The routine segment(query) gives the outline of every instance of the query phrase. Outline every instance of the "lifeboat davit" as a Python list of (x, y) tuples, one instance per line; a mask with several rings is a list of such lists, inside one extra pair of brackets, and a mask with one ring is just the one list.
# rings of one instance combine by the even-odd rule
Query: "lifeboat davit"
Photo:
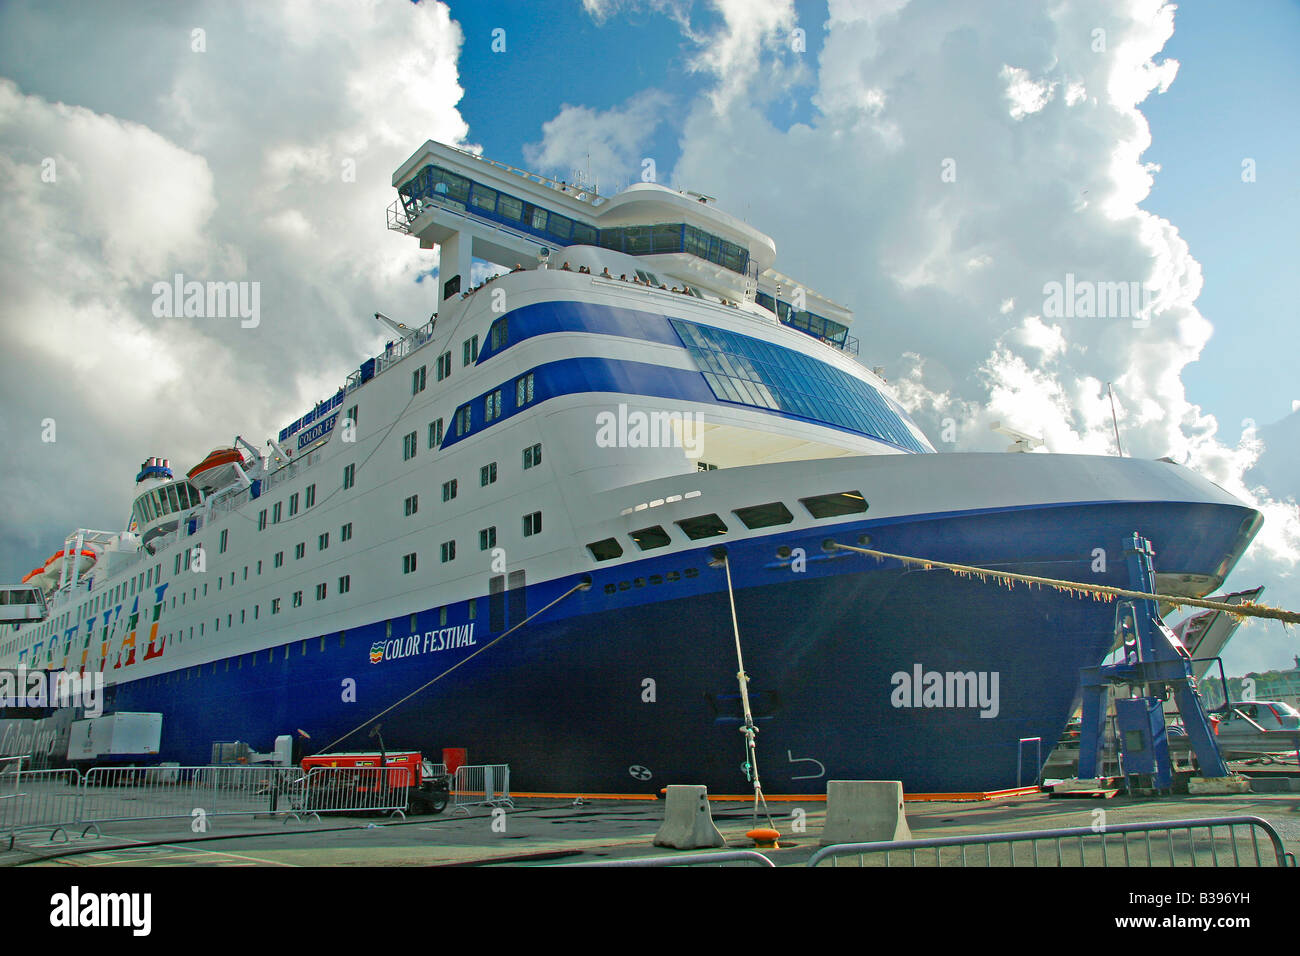
[(208, 491), (222, 488), (238, 480), (238, 476), (243, 473), (244, 458), (236, 448), (215, 448), (203, 460), (188, 471), (187, 475), (197, 488)]

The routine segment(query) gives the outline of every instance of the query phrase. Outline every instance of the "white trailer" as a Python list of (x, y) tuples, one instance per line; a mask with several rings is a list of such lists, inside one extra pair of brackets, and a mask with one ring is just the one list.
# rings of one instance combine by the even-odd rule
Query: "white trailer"
[(158, 713), (121, 712), (74, 722), (71, 729), (68, 750), (68, 760), (72, 763), (101, 762), (121, 762), (134, 759), (152, 759), (158, 756), (161, 737), (162, 715)]

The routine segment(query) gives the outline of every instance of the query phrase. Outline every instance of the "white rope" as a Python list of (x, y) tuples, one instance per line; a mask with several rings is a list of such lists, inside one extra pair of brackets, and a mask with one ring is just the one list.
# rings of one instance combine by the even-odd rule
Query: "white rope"
[(745, 672), (738, 625), (738, 621), (729, 566), (729, 560), (725, 553), (721, 558), (726, 577), (738, 666), (737, 678), (740, 690), (744, 721), (741, 733), (745, 736), (747, 759), (751, 771), (754, 790), (753, 814), (756, 825), (760, 802), (770, 828), (775, 829), (762, 789), (757, 765), (756, 748), (756, 740), (757, 728), (754, 726), (747, 687), (749, 678)]

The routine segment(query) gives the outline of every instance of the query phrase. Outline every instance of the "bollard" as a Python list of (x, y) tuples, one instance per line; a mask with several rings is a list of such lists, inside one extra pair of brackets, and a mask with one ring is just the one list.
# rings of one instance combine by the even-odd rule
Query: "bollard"
[(820, 845), (908, 840), (912, 839), (903, 808), (903, 791), (901, 781), (829, 781), (827, 787), (827, 801), (826, 818)]
[(653, 841), (654, 845), (684, 850), (691, 849), (720, 847), (725, 845), (724, 839), (713, 823), (705, 786), (689, 785), (671, 785), (666, 788), (665, 819)]

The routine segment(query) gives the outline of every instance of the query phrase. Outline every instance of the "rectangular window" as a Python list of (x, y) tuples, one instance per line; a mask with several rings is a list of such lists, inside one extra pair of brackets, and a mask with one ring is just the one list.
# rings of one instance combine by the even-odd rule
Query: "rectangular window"
[(496, 546), (496, 526), (488, 528), (479, 531), (480, 547), (481, 550), (488, 550)]
[(273, 565), (276, 569), (283, 565), (284, 557), (284, 551), (275, 553)]
[(442, 381), (451, 375), (452, 365), (451, 352), (447, 351), (440, 355), (437, 360), (437, 380)]
[(303, 602), (303, 592), (299, 590), (293, 593), (293, 607), (300, 607)]
[(446, 542), (441, 545), (441, 561), (445, 563), (455, 559), (455, 540)]
[(343, 478), (343, 487), (345, 490), (353, 487), (355, 483), (355, 463), (345, 466)]
[(350, 575), (344, 575), (339, 578), (338, 585), (338, 590), (340, 594), (344, 594), (350, 592)]
[(601, 541), (590, 543), (586, 546), (595, 560), (600, 561), (608, 560), (620, 557), (623, 553), (623, 549), (616, 539), (608, 538)]
[(412, 380), (412, 393), (417, 394), (425, 390), (427, 366), (422, 366), (413, 371)]
[(522, 202), (516, 198), (503, 194), (498, 194), (497, 207), (497, 214), (503, 218), (518, 222), (522, 216)]
[(327, 591), (327, 585), (324, 583), (319, 583), (316, 587), (316, 600), (322, 600), (326, 597)]
[(485, 423), (490, 422), (501, 416), (502, 410), (502, 391), (498, 389), (486, 396), (485, 403)]
[(470, 339), (463, 341), (463, 366), (469, 366), (473, 364), (477, 358), (478, 352), (478, 336), (474, 335)]
[(406, 498), (404, 504), (405, 516), (410, 517), (418, 512), (418, 495), (413, 495)]
[(441, 445), (443, 438), (443, 419), (440, 418), (429, 424), (428, 429), (428, 447), (433, 450)]
[(272, 523), (279, 523), (281, 520), (282, 506), (283, 502), (277, 502), (273, 505), (272, 512)]
[(271, 602), (271, 614), (278, 614), (280, 610), (281, 598), (273, 598)]
[(403, 440), (403, 460), (409, 460), (415, 456), (417, 451), (416, 433), (412, 432), (405, 436)]
[(523, 468), (528, 469), (541, 464), (542, 445), (538, 443), (523, 449)]
[(305, 494), (305, 508), (310, 508), (315, 504), (316, 486), (314, 483), (307, 487)]
[(542, 529), (542, 513), (538, 511), (523, 517), (523, 532), (524, 536), (532, 536), (540, 533)]
[(859, 490), (798, 499), (815, 519), (865, 512), (868, 506)]
[(295, 560), (302, 559), (305, 555), (305, 541), (304, 543), (300, 543), (295, 546)]
[(747, 528), (752, 530), (787, 524), (793, 521), (793, 515), (783, 503), (780, 501), (735, 509), (733, 513), (744, 523)]
[(265, 530), (267, 526), (268, 513), (267, 509), (262, 509), (259, 514), (258, 521), (258, 530), (261, 531)]
[(289, 507), (288, 514), (291, 517), (297, 514), (299, 506), (299, 493), (294, 493), (290, 495), (289, 502)]
[(443, 483), (442, 488), (442, 499), (445, 503), (455, 498), (457, 493), (457, 487), (458, 483), (456, 478)]
[(329, 544), (329, 533), (321, 533), (318, 538), (318, 550), (322, 551), (328, 548)]
[(534, 373), (529, 373), (516, 380), (515, 384), (516, 390), (516, 407), (521, 407), (532, 401), (534, 396)]
[(345, 542), (351, 539), (352, 535), (352, 523), (350, 522), (345, 524), (341, 528), (341, 532), (340, 537), (341, 541)]
[(494, 351), (504, 348), (507, 343), (508, 337), (508, 319), (504, 317), (495, 321), (490, 329), (490, 347)]
[(480, 478), (481, 486), (485, 487), (497, 480), (497, 462), (492, 462), (480, 468)]
[(456, 432), (458, 437), (468, 434), (472, 426), (471, 405), (465, 405), (457, 411), (455, 418), (456, 428)]
[(225, 553), (227, 549), (228, 539), (228, 529), (224, 529), (220, 532), (219, 539), (219, 553)]
[(403, 556), (402, 561), (402, 574), (408, 574), (414, 572), (417, 566), (417, 557), (415, 553), (411, 553)]
[(359, 414), (358, 406), (354, 405), (347, 410), (344, 415), (344, 419), (352, 422), (354, 427), (359, 423), (358, 412)]
[(497, 191), (474, 182), (471, 186), (470, 197), (471, 205), (479, 209), (489, 212), (495, 212), (497, 197)]

